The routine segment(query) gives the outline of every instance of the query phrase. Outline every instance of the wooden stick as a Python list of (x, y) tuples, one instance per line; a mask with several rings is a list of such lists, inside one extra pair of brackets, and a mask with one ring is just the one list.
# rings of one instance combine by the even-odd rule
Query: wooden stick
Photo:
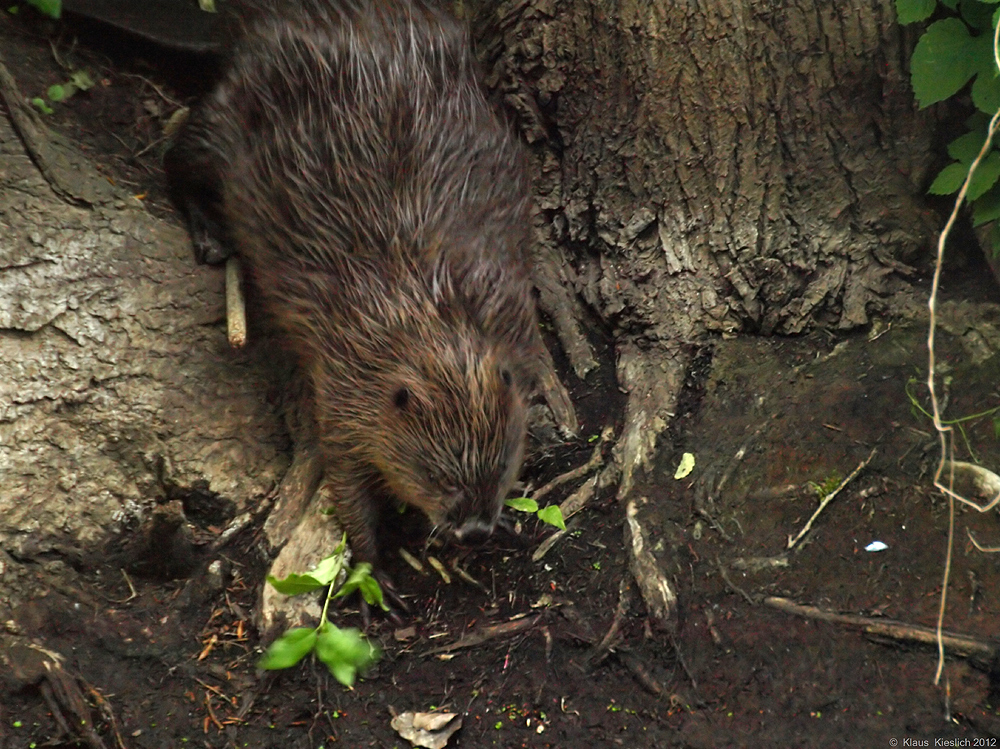
[(226, 294), (227, 330), (229, 343), (234, 348), (241, 348), (245, 345), (247, 338), (247, 330), (245, 300), (242, 287), (240, 263), (238, 257), (232, 256), (226, 261)]
[[(827, 611), (811, 606), (798, 604), (788, 599), (779, 597), (769, 597), (764, 599), (765, 605), (782, 611), (800, 616), (858, 628), (868, 634), (877, 635), (904, 642), (914, 642), (934, 646), (937, 642), (937, 633), (935, 628), (915, 625), (888, 619), (876, 619), (855, 615), (839, 614)], [(993, 658), (997, 650), (997, 645), (986, 641), (977, 639), (967, 635), (952, 633), (943, 633), (944, 646), (953, 654), (965, 657), (976, 656), (989, 660)]]
[(481, 627), (474, 632), (462, 636), (456, 641), (446, 645), (427, 650), (423, 655), (430, 655), (442, 653), (448, 653), (463, 649), (477, 646), (495, 638), (511, 636), (530, 629), (540, 620), (541, 615), (527, 616), (517, 619)]

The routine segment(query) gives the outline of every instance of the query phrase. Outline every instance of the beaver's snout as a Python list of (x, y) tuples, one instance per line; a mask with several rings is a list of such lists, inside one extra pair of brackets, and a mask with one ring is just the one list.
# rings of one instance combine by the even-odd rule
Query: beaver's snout
[(456, 526), (453, 532), (457, 541), (465, 545), (480, 545), (486, 542), (493, 533), (495, 526), (495, 522), (487, 522), (480, 518), (473, 518), (465, 521), (461, 526)]

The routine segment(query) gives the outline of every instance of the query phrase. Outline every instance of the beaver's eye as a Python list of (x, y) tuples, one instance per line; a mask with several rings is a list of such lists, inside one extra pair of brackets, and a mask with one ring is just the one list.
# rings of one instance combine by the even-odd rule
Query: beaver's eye
[(410, 391), (405, 387), (401, 387), (396, 392), (393, 399), (395, 406), (399, 409), (405, 409), (409, 403), (410, 397)]
[(512, 376), (510, 371), (506, 368), (501, 368), (500, 373), (501, 378), (505, 385), (509, 387), (512, 383)]

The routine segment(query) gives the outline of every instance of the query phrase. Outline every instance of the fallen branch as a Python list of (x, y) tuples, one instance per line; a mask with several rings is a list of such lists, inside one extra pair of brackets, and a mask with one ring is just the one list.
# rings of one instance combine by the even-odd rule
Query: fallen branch
[[(825, 621), (857, 628), (868, 634), (885, 637), (902, 642), (913, 642), (933, 646), (937, 644), (938, 640), (936, 629), (887, 619), (876, 619), (856, 615), (838, 614), (811, 606), (798, 604), (788, 599), (780, 597), (769, 597), (764, 599), (764, 604), (772, 608), (807, 618)], [(967, 635), (952, 633), (942, 633), (943, 644), (952, 654), (964, 657), (977, 657), (989, 662), (997, 652), (996, 644), (974, 638)]]
[(535, 615), (483, 627), (468, 635), (464, 635), (454, 642), (428, 650), (423, 654), (430, 655), (448, 653), (467, 648), (474, 647), (493, 639), (510, 636), (532, 628), (540, 619), (542, 615)]

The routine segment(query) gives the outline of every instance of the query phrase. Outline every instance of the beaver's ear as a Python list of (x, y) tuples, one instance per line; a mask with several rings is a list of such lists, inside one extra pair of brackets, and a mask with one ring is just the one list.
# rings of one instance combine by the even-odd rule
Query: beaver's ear
[(394, 394), (393, 399), (394, 405), (401, 410), (405, 410), (410, 402), (410, 390), (404, 386), (397, 389)]

